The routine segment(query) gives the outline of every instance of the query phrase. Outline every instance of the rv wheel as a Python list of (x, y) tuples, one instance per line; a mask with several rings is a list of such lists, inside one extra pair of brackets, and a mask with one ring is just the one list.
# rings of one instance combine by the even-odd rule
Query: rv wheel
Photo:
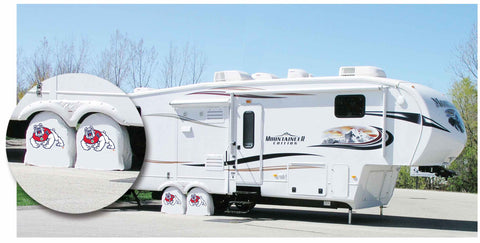
[(187, 209), (186, 214), (189, 215), (213, 215), (214, 213), (214, 203), (212, 197), (209, 193), (204, 190), (200, 188), (194, 188), (188, 192), (187, 197)]
[(169, 187), (164, 190), (164, 192), (162, 196), (162, 203), (161, 212), (169, 214), (185, 214), (187, 206), (186, 197), (178, 188), (173, 187)]
[(244, 202), (246, 203), (235, 203), (235, 205), (239, 210), (244, 211), (248, 211), (254, 208), (256, 204), (254, 203), (248, 202)]
[(52, 112), (43, 111), (35, 115), (29, 124), (26, 133), (26, 152), (24, 162), (24, 164), (47, 167), (73, 167), (75, 160), (75, 156), (76, 152), (75, 147), (75, 130), (67, 125), (63, 119), (58, 115)]
[(109, 170), (126, 170), (131, 169), (132, 153), (127, 129), (116, 122), (113, 118), (101, 113), (96, 113), (88, 116), (82, 121), (77, 131), (76, 138), (76, 163), (74, 167), (84, 169)]

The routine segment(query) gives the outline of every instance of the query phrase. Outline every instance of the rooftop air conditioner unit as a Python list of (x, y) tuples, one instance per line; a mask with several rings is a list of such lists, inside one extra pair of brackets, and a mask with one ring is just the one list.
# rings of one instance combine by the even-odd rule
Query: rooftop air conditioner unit
[(339, 76), (356, 76), (375, 77), (379, 77), (386, 78), (386, 75), (384, 71), (380, 68), (372, 66), (347, 66), (343, 67), (340, 67), (339, 72)]
[(255, 73), (251, 75), (254, 80), (265, 80), (274, 79), (278, 79), (278, 77), (276, 75), (268, 73)]
[(288, 78), (305, 78), (312, 77), (312, 75), (305, 71), (306, 70), (298, 69), (288, 69)]
[(253, 80), (251, 76), (248, 73), (240, 71), (233, 70), (231, 71), (225, 71), (215, 72), (214, 77), (214, 82), (219, 82), (234, 81), (249, 80)]

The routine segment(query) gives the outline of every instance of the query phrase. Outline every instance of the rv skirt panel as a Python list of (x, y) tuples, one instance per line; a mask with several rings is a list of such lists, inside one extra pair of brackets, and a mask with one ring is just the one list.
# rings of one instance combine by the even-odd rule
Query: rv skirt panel
[(130, 145), (128, 133), (125, 127), (120, 126), (119, 124), (109, 117), (102, 114), (98, 113), (89, 116), (82, 122), (77, 131), (76, 138), (77, 162), (76, 160), (75, 168), (102, 170), (127, 170), (131, 168), (132, 153)]
[(34, 117), (29, 124), (26, 135), (26, 152), (24, 162), (25, 164), (46, 167), (73, 167), (75, 159), (75, 129), (68, 127), (61, 117), (51, 112), (41, 112)]

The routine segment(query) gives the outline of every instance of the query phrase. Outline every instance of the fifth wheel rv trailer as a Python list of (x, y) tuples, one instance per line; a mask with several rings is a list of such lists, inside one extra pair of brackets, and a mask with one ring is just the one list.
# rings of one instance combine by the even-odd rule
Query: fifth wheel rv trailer
[(400, 166), (417, 166), (431, 170), (440, 170), (453, 161), (463, 149), (466, 139), (465, 129), (461, 118), (454, 105), (438, 92), (419, 84), (386, 78), (385, 72), (381, 68), (366, 66), (340, 67), (339, 77), (314, 77), (301, 69), (290, 69), (287, 78), (281, 79), (272, 74), (262, 73), (251, 75), (238, 71), (215, 72), (214, 82), (163, 89), (139, 89), (128, 95), (140, 109), (146, 132), (147, 147), (142, 172), (132, 188), (162, 192), (162, 212), (210, 215), (216, 210), (223, 210), (233, 204), (242, 210), (249, 210), (257, 204), (271, 204), (342, 208), (349, 208), (349, 218), (353, 209), (387, 205), (392, 196)]
[[(27, 135), (27, 155), (39, 147), (44, 150), (34, 155), (35, 159), (24, 161), (44, 161), (38, 166), (77, 166), (79, 153), (87, 156), (86, 168), (114, 170), (128, 169), (130, 163), (120, 150), (131, 149), (132, 153), (144, 158), (142, 170), (132, 189), (158, 191), (162, 196), (162, 211), (167, 213), (212, 215), (215, 210), (224, 210), (233, 204), (240, 210), (250, 210), (257, 204), (272, 204), (340, 208), (356, 209), (386, 205), (391, 199), (400, 166), (417, 166), (424, 170), (445, 172), (444, 167), (453, 161), (462, 150), (466, 141), (465, 129), (461, 118), (454, 105), (438, 92), (419, 84), (387, 78), (383, 69), (368, 66), (340, 67), (339, 77), (314, 77), (301, 69), (289, 69), (287, 78), (279, 78), (272, 74), (264, 73), (249, 74), (238, 71), (224, 71), (215, 73), (213, 82), (162, 89), (139, 88), (129, 95), (109, 91), (108, 85), (97, 85), (94, 92), (85, 87), (85, 82), (97, 82), (99, 78), (84, 74), (65, 74), (45, 81), (21, 100), (10, 122), (9, 134), (18, 131)], [(112, 163), (99, 150), (118, 153)], [(96, 126), (107, 124), (109, 140)], [(51, 165), (50, 159), (57, 157), (62, 159)], [(136, 107), (130, 108), (127, 104), (131, 98)], [(54, 131), (47, 126), (58, 126)], [(106, 139), (100, 145), (100, 136)], [(142, 119), (136, 119), (139, 112)]]

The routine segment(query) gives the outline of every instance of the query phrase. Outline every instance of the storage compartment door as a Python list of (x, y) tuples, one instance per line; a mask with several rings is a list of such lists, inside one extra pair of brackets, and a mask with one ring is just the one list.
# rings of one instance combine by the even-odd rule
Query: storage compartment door
[(302, 195), (321, 196), (325, 196), (326, 194), (327, 176), (326, 165), (322, 164), (304, 163), (289, 163), (288, 166), (288, 189), (290, 194)]
[(344, 198), (348, 197), (349, 177), (349, 169), (348, 165), (336, 164), (338, 165), (333, 165), (332, 169), (330, 170), (331, 180), (331, 189), (332, 197), (339, 198)]

